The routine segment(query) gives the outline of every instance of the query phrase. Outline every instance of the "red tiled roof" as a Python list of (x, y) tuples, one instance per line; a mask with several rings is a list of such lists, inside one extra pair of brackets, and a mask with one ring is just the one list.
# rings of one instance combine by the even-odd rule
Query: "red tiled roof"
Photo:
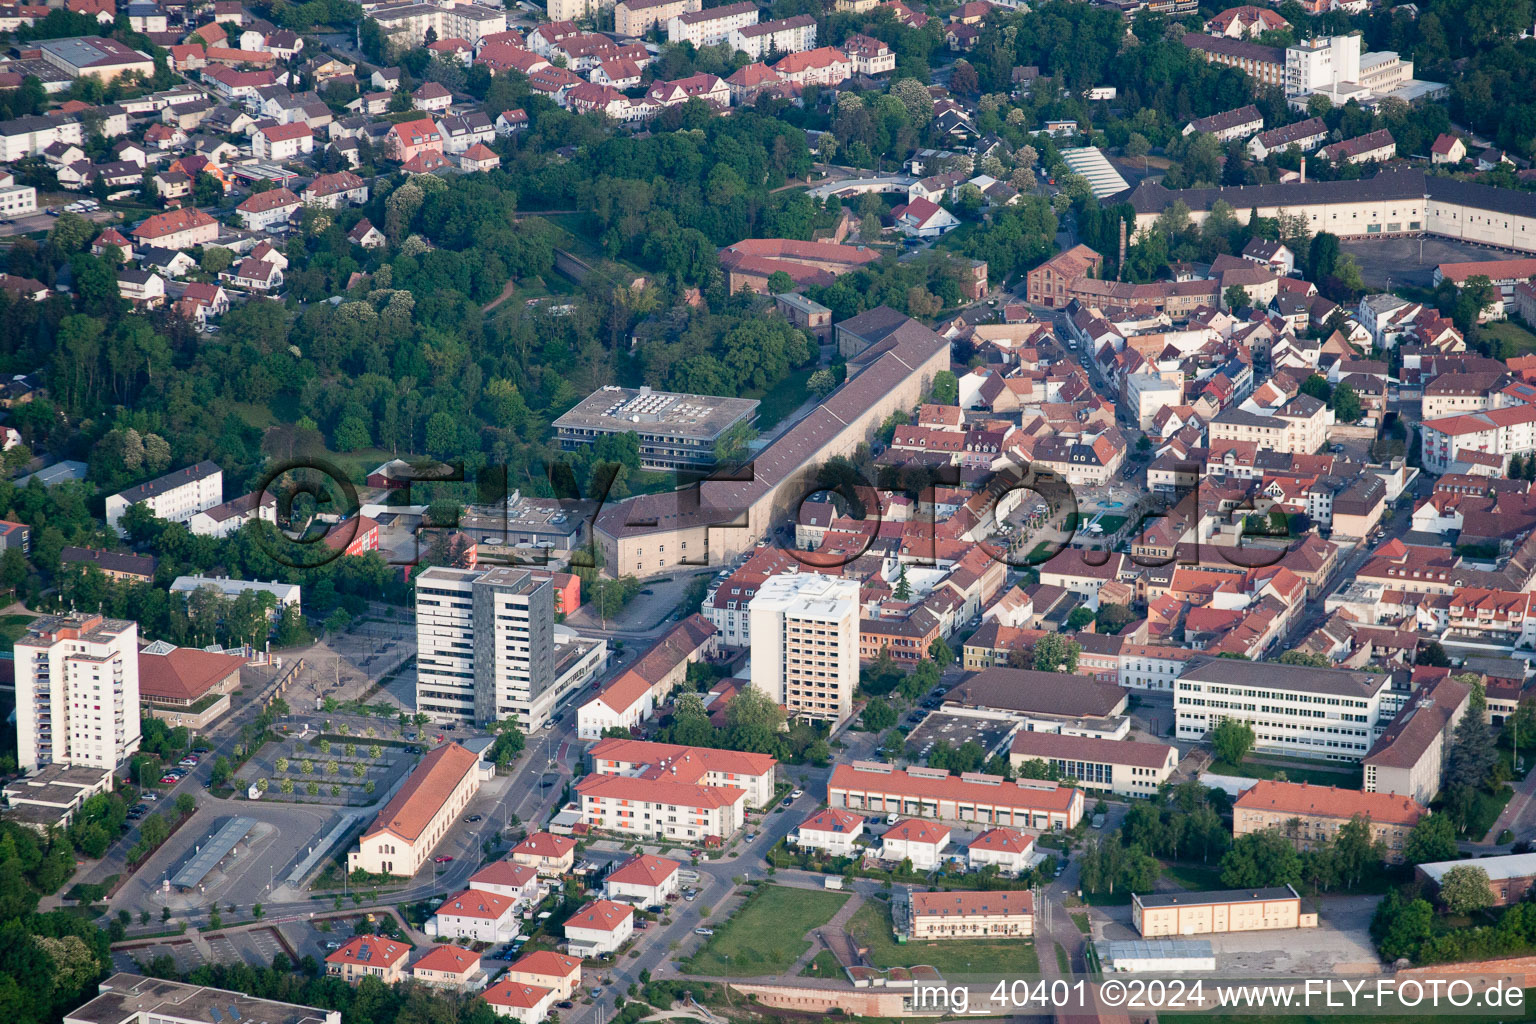
[(355, 937), (325, 958), (327, 963), (337, 963), (361, 966), (397, 965), (409, 955), (410, 947), (404, 943), (371, 935), (361, 935)]
[(475, 754), (456, 743), (450, 742), (427, 753), (402, 787), (378, 815), (366, 835), (372, 835), (387, 830), (407, 840), (417, 839), (464, 777), (476, 768), (478, 759)]
[(480, 957), (466, 949), (450, 945), (438, 945), (429, 950), (411, 966), (412, 971), (438, 971), (462, 976), (472, 974), (480, 969)]
[(507, 968), (509, 972), (563, 979), (579, 974), (583, 963), (581, 959), (545, 950), (541, 950), (526, 955)]
[(607, 876), (607, 882), (657, 887), (665, 882), (675, 874), (680, 866), (678, 862), (652, 855), (637, 855)]
[(578, 782), (575, 788), (578, 794), (599, 799), (635, 800), (686, 807), (711, 809), (735, 804), (745, 797), (745, 790), (732, 786), (713, 786), (697, 785), (658, 778), (642, 778), (614, 775), (589, 775)]
[(569, 837), (540, 832), (529, 836), (510, 851), (512, 855), (536, 856), (547, 859), (559, 859), (575, 847), (576, 841)]
[(632, 917), (634, 912), (633, 907), (604, 899), (597, 899), (579, 909), (564, 923), (567, 931), (572, 928), (610, 932), (617, 930), (624, 922)]
[(138, 654), (140, 696), (147, 700), (198, 700), (219, 682), (238, 670), (247, 660), (239, 655), (216, 653), (194, 648), (179, 647), (165, 654)]
[(1299, 783), (1261, 780), (1238, 797), (1233, 806), (1245, 810), (1274, 812), (1284, 814), (1316, 816), (1347, 820), (1358, 814), (1367, 815), (1375, 824), (1397, 824), (1411, 826), (1427, 813), (1424, 807), (1408, 797), (1385, 793), (1372, 793)]
[(495, 921), (513, 911), (514, 902), (510, 897), (471, 888), (450, 897), (437, 908), (436, 914), (446, 916), (480, 918)]
[(485, 866), (471, 876), (468, 881), (472, 889), (478, 884), (493, 885), (501, 885), (520, 889), (537, 876), (535, 869), (507, 860), (500, 860)]
[(1033, 893), (1027, 890), (1000, 890), (996, 891), (958, 891), (919, 893), (911, 893), (913, 917), (964, 917), (1006, 914), (1011, 915), (1033, 915)]
[(500, 982), (482, 991), (481, 996), (491, 1005), (528, 1009), (535, 1007), (551, 994), (551, 989), (514, 982)]
[(949, 826), (917, 819), (905, 819), (892, 826), (882, 836), (882, 840), (896, 840), (929, 844), (944, 845), (951, 833)]

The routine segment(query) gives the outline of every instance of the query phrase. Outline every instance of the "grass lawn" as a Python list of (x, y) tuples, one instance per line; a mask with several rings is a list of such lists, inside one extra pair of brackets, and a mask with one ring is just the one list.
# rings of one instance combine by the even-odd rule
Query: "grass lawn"
[(27, 633), (27, 625), (37, 617), (29, 614), (8, 614), (0, 617), (0, 647), (9, 648), (13, 647), (16, 641)]
[(883, 902), (866, 902), (849, 922), (849, 931), (859, 945), (867, 948), (867, 959), (877, 968), (928, 965), (945, 974), (973, 973), (1012, 976), (1035, 973), (1040, 969), (1034, 942), (1017, 939), (993, 940), (953, 940), (899, 944), (893, 934), (889, 907)]
[(1053, 943), (1057, 962), (1061, 975), (1069, 978), (1072, 974), (1069, 956), (1060, 944)]
[(715, 933), (686, 965), (686, 973), (739, 977), (779, 974), (787, 971), (810, 946), (805, 933), (824, 924), (834, 916), (852, 894), (791, 888), (782, 886), (764, 886), (731, 919), (714, 927)]
[(1513, 789), (1506, 785), (1496, 795), (1480, 790), (1476, 795), (1474, 803), (1468, 814), (1467, 825), (1462, 837), (1478, 842), (1488, 833), (1513, 794)]
[(1536, 335), (1524, 327), (1512, 321), (1502, 321), (1488, 323), (1481, 328), (1486, 337), (1501, 339), (1508, 347), (1507, 355), (1522, 355), (1536, 352)]
[(1185, 889), (1198, 891), (1223, 889), (1220, 881), (1220, 872), (1216, 867), (1194, 864), (1176, 864), (1164, 863), (1163, 875)]
[(1210, 773), (1262, 779), (1273, 779), (1283, 775), (1290, 782), (1306, 782), (1313, 785), (1327, 785), (1350, 789), (1360, 789), (1362, 784), (1362, 769), (1334, 770), (1289, 762), (1282, 765), (1256, 762), (1247, 758), (1240, 766), (1218, 759), (1213, 761), (1209, 769)]
[(822, 950), (815, 957), (799, 974), (803, 977), (830, 978), (839, 978), (844, 976), (843, 968), (833, 953), (829, 950)]
[(1089, 918), (1086, 913), (1072, 913), (1070, 916), (1074, 924), (1082, 934), (1090, 934), (1091, 930)]
[(765, 392), (753, 390), (743, 394), (742, 398), (757, 399), (760, 403), (755, 426), (759, 433), (766, 432), (805, 402), (810, 395), (807, 389), (808, 380), (818, 367), (812, 365), (791, 372), (781, 383)]
[[(1094, 519), (1097, 513), (1070, 513), (1066, 518), (1063, 529), (1070, 531), (1084, 530)], [(1112, 514), (1104, 514), (1098, 521), (1106, 536), (1112, 536), (1125, 525), (1127, 518), (1123, 516)]]
[[(1162, 1024), (1250, 1024), (1255, 1020), (1271, 1019), (1286, 1024), (1426, 1024), (1447, 1016), (1443, 1009), (1438, 1011), (1432, 1008), (1415, 1010), (1403, 1007), (1403, 1013), (1388, 1015), (1278, 1015), (1268, 1018), (1251, 1014), (1221, 1014), (1217, 1013), (1179, 1014), (1159, 1013), (1157, 1019)], [(1526, 989), (1523, 1007), (1512, 1010), (1508, 1007), (1483, 1013), (1458, 1010), (1452, 1015), (1457, 1024), (1498, 1024), (1519, 1019), (1524, 1007), (1529, 1007), (1536, 994), (1536, 989)], [(1385, 1010), (1394, 1005), (1390, 1003), (1380, 1008)], [(1427, 992), (1424, 1007), (1429, 1007)]]

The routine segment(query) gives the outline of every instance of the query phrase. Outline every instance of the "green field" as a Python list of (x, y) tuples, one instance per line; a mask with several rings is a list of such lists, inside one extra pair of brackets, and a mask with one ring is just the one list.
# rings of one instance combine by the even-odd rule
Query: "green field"
[(1491, 829), (1502, 811), (1513, 795), (1513, 790), (1506, 785), (1496, 794), (1480, 790), (1476, 794), (1473, 805), (1467, 816), (1467, 826), (1463, 834), (1464, 838), (1474, 841), (1480, 841)]
[(936, 942), (898, 943), (893, 934), (889, 906), (883, 902), (870, 901), (860, 908), (851, 919), (848, 930), (859, 946), (866, 947), (868, 961), (877, 968), (904, 967), (927, 965), (946, 975), (969, 973), (1011, 977), (1038, 972), (1039, 964), (1034, 942), (1029, 940), (953, 940)]
[(1485, 337), (1499, 339), (1508, 346), (1506, 355), (1510, 356), (1530, 354), (1536, 351), (1536, 335), (1523, 326), (1512, 321), (1501, 321), (1485, 324), (1481, 329)]
[(1349, 789), (1359, 789), (1362, 784), (1362, 769), (1332, 770), (1289, 761), (1283, 764), (1274, 764), (1258, 762), (1248, 759), (1236, 766), (1217, 758), (1208, 769), (1211, 773), (1259, 779), (1274, 779), (1283, 775), (1286, 780), (1293, 782), (1304, 782), (1314, 785), (1326, 785)]
[(0, 647), (7, 648), (13, 647), (16, 641), (26, 634), (28, 624), (37, 617), (29, 614), (10, 614), (0, 616)]
[(745, 393), (741, 397), (760, 401), (755, 428), (761, 433), (770, 429), (795, 410), (812, 395), (807, 389), (808, 380), (818, 367), (813, 365), (792, 371), (781, 383), (766, 391), (753, 390)]
[(844, 977), (844, 971), (836, 956), (829, 950), (824, 949), (817, 954), (810, 963), (800, 972), (800, 976), (805, 977), (828, 978), (834, 979)]
[(784, 973), (811, 946), (805, 935), (830, 920), (850, 897), (849, 893), (808, 890), (777, 886), (763, 886), (731, 919), (713, 928), (715, 933), (685, 966), (686, 973), (712, 976), (749, 977)]
[(1172, 864), (1164, 863), (1163, 875), (1185, 889), (1200, 891), (1221, 889), (1220, 872), (1216, 867), (1193, 864)]

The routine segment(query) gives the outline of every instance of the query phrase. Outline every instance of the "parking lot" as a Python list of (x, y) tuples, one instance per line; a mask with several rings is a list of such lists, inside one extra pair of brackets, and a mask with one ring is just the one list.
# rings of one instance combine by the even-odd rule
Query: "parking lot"
[[(1211, 941), (1220, 972), (1246, 977), (1270, 973), (1322, 977), (1344, 974), (1378, 973), (1382, 967), (1369, 935), (1369, 923), (1377, 900), (1373, 897), (1340, 896), (1317, 900), (1321, 924), (1314, 929), (1291, 929), (1197, 936)], [(1102, 939), (1127, 940), (1140, 938), (1131, 925), (1131, 908), (1127, 905), (1094, 908), (1091, 913), (1096, 919), (1108, 919), (1103, 928)]]
[(1359, 266), (1364, 284), (1373, 289), (1407, 286), (1432, 288), (1434, 270), (1439, 263), (1497, 260), (1521, 255), (1510, 251), (1439, 238), (1389, 238), (1385, 239), (1341, 241), (1341, 250), (1354, 256)]
[(945, 741), (954, 749), (970, 740), (981, 746), (987, 757), (1007, 752), (1007, 743), (1018, 723), (933, 711), (907, 736), (907, 747), (917, 747), (923, 760), (938, 741)]
[(244, 964), (254, 967), (269, 966), (279, 952), (292, 955), (278, 935), (276, 928), (269, 927), (204, 937), (180, 938), (112, 951), (113, 967), (121, 971), (135, 971), (160, 956), (170, 956), (179, 972), (186, 973), (206, 964)]

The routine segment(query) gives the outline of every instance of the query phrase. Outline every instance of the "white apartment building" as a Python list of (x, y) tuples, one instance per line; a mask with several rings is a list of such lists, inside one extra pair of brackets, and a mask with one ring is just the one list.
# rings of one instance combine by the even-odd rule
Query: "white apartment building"
[(968, 865), (974, 870), (991, 865), (996, 865), (1002, 873), (1016, 876), (1044, 858), (1035, 850), (1033, 837), (1015, 829), (1000, 827), (988, 830), (972, 841), (967, 848)]
[(673, 781), (669, 778), (638, 778), (619, 775), (589, 775), (575, 785), (582, 821), (590, 827), (624, 834), (696, 842), (711, 836), (724, 838), (734, 833), (745, 821), (745, 791), (737, 787), (700, 785)]
[(37, 210), (36, 191), (34, 186), (9, 184), (0, 187), (0, 220), (7, 220), (35, 214)]
[(1362, 760), (1409, 695), (1390, 690), (1388, 675), (1340, 669), (1325, 669), (1229, 659), (1212, 659), (1187, 671), (1177, 682), (1174, 697), (1177, 737), (1189, 741), (1198, 740), (1226, 718), (1247, 722), (1254, 729), (1257, 751), (1353, 762)]
[(952, 830), (947, 825), (915, 818), (910, 818), (895, 823), (881, 836), (880, 860), (896, 863), (909, 859), (914, 870), (925, 871), (937, 867), (942, 859), (944, 849), (949, 845)]
[(1327, 440), (1329, 427), (1334, 423), (1334, 416), (1324, 403), (1308, 395), (1298, 394), (1278, 409), (1263, 413), (1252, 412), (1235, 407), (1224, 409), (1209, 425), (1210, 444), (1226, 441), (1252, 442), (1262, 449), (1291, 454), (1311, 454), (1317, 452)]
[(519, 934), (518, 902), (510, 897), (475, 889), (468, 889), (448, 898), (427, 922), (424, 929), (428, 935), (448, 940), (466, 938), (484, 942), (509, 942)]
[(484, 36), (507, 31), (506, 11), (473, 3), (441, 5), (413, 4), (375, 10), (370, 16), (390, 39), (409, 48), (423, 45), (428, 28), (434, 30), (438, 39), (463, 39), (473, 45)]
[(620, 775), (634, 778), (665, 777), (674, 781), (704, 786), (731, 787), (745, 790), (747, 807), (764, 808), (771, 804), (776, 784), (776, 759), (766, 754), (689, 746), (620, 738), (607, 738), (593, 746), (589, 752), (593, 773), (604, 775)]
[(855, 841), (862, 836), (866, 822), (862, 816), (834, 808), (828, 808), (805, 820), (789, 838), (791, 843), (805, 849), (819, 849), (833, 856), (846, 857), (853, 856), (858, 848)]
[(119, 527), (119, 519), (129, 507), (143, 502), (157, 518), (168, 521), (186, 523), (197, 513), (222, 504), (222, 470), (211, 461), (204, 461), (107, 497), (105, 507), (106, 522), (121, 536), (126, 537), (126, 532)]
[(759, 10), (755, 3), (742, 0), (725, 6), (685, 13), (672, 17), (667, 24), (669, 42), (691, 42), (696, 48), (720, 43), (729, 40), (732, 33), (748, 26), (758, 24)]
[(1011, 763), (1016, 768), (1031, 760), (1040, 760), (1055, 767), (1062, 777), (1076, 780), (1085, 790), (1111, 793), (1122, 796), (1153, 797), (1178, 765), (1179, 757), (1174, 747), (1163, 744), (1038, 732), (1021, 731), (1015, 734), (1011, 750)]
[(510, 898), (515, 902), (531, 906), (542, 898), (542, 888), (537, 870), (533, 867), (504, 859), (492, 862), (469, 877), (468, 888)]
[(36, 619), (14, 646), (18, 767), (25, 772), (47, 764), (84, 766), (112, 771), (138, 749), (140, 742), (139, 666), (136, 623), (87, 614), (74, 614)]
[(859, 669), (859, 583), (855, 580), (808, 574), (786, 574), (768, 578), (750, 602), (751, 684), (765, 691), (791, 715), (840, 722), (850, 716)]
[(417, 658), (417, 707), (438, 721), (462, 720), (485, 724), (516, 715), (522, 728), (531, 733), (543, 727), (560, 701), (592, 678), (606, 663), (606, 642), (585, 640), (554, 623), (554, 587), (549, 574), (514, 568), (470, 569), (433, 567), (416, 578)]
[(633, 931), (635, 917), (633, 907), (598, 898), (576, 911), (565, 923), (564, 931), (572, 956), (593, 957), (615, 952), (629, 938)]
[(606, 896), (616, 901), (628, 902), (641, 906), (651, 906), (664, 903), (667, 897), (680, 891), (679, 862), (653, 855), (641, 854), (630, 859), (607, 876), (604, 882)]
[(1340, 83), (1358, 83), (1360, 76), (1361, 36), (1353, 34), (1301, 40), (1286, 48), (1285, 89), (1287, 95), (1304, 95), (1320, 91), (1327, 92)]
[(1490, 409), (1425, 421), (1421, 425), (1421, 447), (1422, 465), (1428, 472), (1439, 474), (1455, 471), (1459, 453), (1465, 451), (1498, 456), (1505, 467), (1512, 455), (1529, 453), (1536, 449), (1536, 406), (1516, 406)]
[(72, 117), (51, 118), (40, 116), (27, 116), (0, 123), (0, 160), (10, 162), (39, 154), (49, 146), (56, 142), (74, 145), (84, 145), (83, 123)]
[(816, 22), (810, 15), (797, 15), (790, 18), (750, 24), (732, 31), (726, 41), (735, 49), (746, 53), (754, 60), (759, 60), (772, 53), (785, 54), (813, 49), (816, 44)]

